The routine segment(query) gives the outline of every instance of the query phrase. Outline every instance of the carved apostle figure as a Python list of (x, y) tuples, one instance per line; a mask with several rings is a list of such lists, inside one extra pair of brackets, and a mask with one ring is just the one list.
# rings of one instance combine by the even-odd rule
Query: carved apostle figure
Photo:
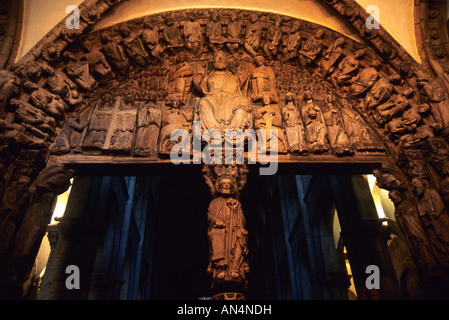
[(238, 189), (236, 179), (229, 175), (224, 175), (217, 178), (216, 187), (219, 196), (211, 201), (208, 210), (208, 232), (210, 256), (208, 269), (208, 273), (212, 276), (214, 285), (220, 282), (245, 282), (245, 275), (249, 270), (246, 258), (248, 253), (247, 244), (247, 240), (248, 234), (245, 228), (245, 218), (243, 214), (240, 202), (234, 198)]
[(322, 117), (321, 111), (319, 107), (313, 102), (312, 96), (310, 92), (306, 92), (304, 95), (304, 99), (306, 103), (303, 108), (303, 112), (304, 124), (307, 131), (307, 135), (311, 152), (317, 154), (326, 153), (328, 149), (328, 145), (326, 139), (326, 129)]
[(42, 239), (45, 235), (47, 227), (50, 222), (54, 201), (56, 196), (66, 191), (71, 185), (70, 179), (75, 175), (73, 170), (68, 170), (61, 165), (49, 165), (40, 172), (28, 189), (30, 195), (27, 209), (22, 222), (16, 236), (11, 256), (12, 255), (14, 274), (22, 284), (29, 277), (32, 266), (38, 252)]
[[(281, 112), (278, 104), (272, 102), (269, 94), (265, 93), (262, 98), (263, 103), (262, 106), (256, 107), (254, 114), (254, 127), (256, 130), (261, 129), (265, 129), (265, 136), (261, 135), (265, 138), (265, 141), (259, 141), (259, 149), (263, 152), (274, 150), (279, 153), (287, 153), (287, 140), (284, 133)], [(276, 143), (272, 143), (275, 138)]]
[(154, 92), (150, 94), (150, 100), (145, 104), (140, 107), (138, 112), (137, 119), (137, 131), (135, 144), (134, 149), (134, 154), (138, 156), (148, 156), (153, 157), (157, 155), (159, 132), (161, 124), (161, 113), (160, 109), (156, 106), (155, 102), (156, 98), (156, 94)]
[(426, 233), (421, 223), (416, 205), (411, 199), (405, 199), (401, 192), (401, 191), (394, 189), (389, 192), (389, 197), (395, 205), (395, 218), (402, 231), (409, 246), (413, 254), (424, 268), (428, 268), (434, 265), (435, 261), (432, 253), (432, 249), (426, 235)]
[(170, 137), (175, 130), (182, 129), (178, 131), (181, 136), (181, 141), (188, 142), (190, 141), (190, 136), (191, 126), (190, 122), (193, 116), (180, 108), (183, 104), (181, 96), (177, 95), (171, 95), (166, 103), (167, 108), (162, 115), (162, 128), (160, 133), (159, 144), (159, 153), (163, 155), (168, 155), (174, 145), (178, 143), (178, 141), (171, 141)]
[(282, 18), (281, 16), (277, 15), (276, 15), (274, 19), (275, 21), (274, 25), (269, 26), (267, 30), (267, 34), (266, 37), (267, 39), (263, 47), (264, 52), (267, 56), (271, 58), (276, 57), (280, 43), (281, 43), (283, 34), (281, 26)]
[(210, 13), (210, 19), (206, 25), (206, 37), (209, 41), (209, 46), (214, 52), (217, 50), (222, 49), (224, 45), (225, 39), (222, 26), (222, 23), (219, 18), (219, 12), (216, 10), (212, 10)]
[(294, 154), (307, 155), (308, 153), (307, 147), (305, 139), (304, 127), (302, 121), (299, 110), (295, 104), (293, 94), (289, 92), (285, 97), (285, 104), (282, 110), (282, 115), (284, 122), (285, 131), (288, 144), (288, 149), (290, 153)]
[(200, 98), (198, 102), (198, 111), (201, 122), (202, 129), (219, 129), (222, 133), (226, 129), (245, 129), (248, 125), (248, 119), (249, 107), (247, 99), (241, 93), (239, 78), (235, 75), (226, 69), (226, 54), (222, 51), (217, 51), (214, 56), (214, 71), (207, 75), (201, 81), (200, 88), (205, 97)]
[(350, 154), (353, 152), (349, 142), (349, 140), (344, 128), (342, 117), (334, 104), (336, 98), (332, 95), (328, 95), (325, 99), (326, 110), (323, 114), (323, 118), (327, 129), (328, 137), (330, 143), (332, 148), (337, 155), (341, 156), (349, 153)]
[(353, 148), (358, 151), (373, 151), (384, 150), (385, 148), (382, 143), (378, 141), (373, 138), (373, 133), (368, 126), (361, 117), (359, 113), (352, 109), (352, 107), (344, 100), (342, 100), (343, 105), (341, 111), (345, 128), (350, 142)]

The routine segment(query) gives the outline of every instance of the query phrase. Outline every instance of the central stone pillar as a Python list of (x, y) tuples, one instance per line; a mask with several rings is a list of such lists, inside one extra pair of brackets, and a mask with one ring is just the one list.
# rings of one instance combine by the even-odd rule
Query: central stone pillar
[(207, 271), (211, 279), (212, 300), (244, 300), (247, 287), (247, 276), (249, 272), (247, 243), (248, 233), (245, 228), (245, 218), (238, 198), (240, 192), (246, 183), (246, 175), (248, 171), (246, 165), (204, 165), (203, 172), (205, 180), (212, 193), (212, 200), (209, 206), (207, 215), (208, 223), (209, 255), (209, 263)]

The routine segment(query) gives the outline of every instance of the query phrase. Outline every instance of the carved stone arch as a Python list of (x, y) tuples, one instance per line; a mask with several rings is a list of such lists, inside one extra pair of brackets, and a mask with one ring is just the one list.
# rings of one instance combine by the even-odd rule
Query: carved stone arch
[[(240, 94), (251, 101), (246, 107), (247, 114), (256, 115), (252, 108), (276, 105), (280, 131), (285, 132), (285, 151), (280, 156), (281, 162), (289, 164), (328, 161), (338, 164), (355, 162), (384, 164), (378, 179), (381, 187), (406, 193), (408, 207), (418, 208), (414, 216), (423, 230), (423, 236), (439, 250), (445, 250), (448, 244), (433, 233), (434, 224), (423, 226), (419, 215), (425, 210), (411, 184), (412, 177), (427, 177), (429, 187), (439, 191), (427, 196), (445, 199), (442, 187), (447, 186), (448, 145), (445, 139), (449, 117), (447, 113), (448, 99), (443, 87), (431, 76), (383, 29), (367, 29), (365, 23), (369, 15), (353, 0), (324, 0), (342, 18), (358, 30), (365, 43), (359, 43), (337, 32), (310, 22), (269, 13), (232, 9), (218, 9), (218, 29), (209, 23), (214, 9), (177, 10), (131, 20), (100, 30), (92, 31), (95, 24), (108, 9), (121, 0), (87, 1), (80, 5), (80, 30), (67, 29), (64, 19), (9, 71), (2, 70), (9, 82), (1, 85), (1, 94), (6, 96), (1, 110), (2, 121), (1, 142), (3, 184), (1, 188), (3, 214), (19, 217), (13, 226), (1, 225), (14, 231), (3, 240), (5, 257), (0, 263), (6, 277), (1, 283), (17, 284), (26, 279), (26, 274), (14, 275), (15, 247), (23, 239), (17, 238), (24, 220), (31, 212), (36, 192), (59, 194), (74, 172), (58, 173), (56, 182), (51, 180), (52, 164), (69, 166), (78, 163), (107, 163), (112, 160), (124, 163), (167, 163), (170, 147), (160, 137), (167, 139), (175, 129), (188, 129), (185, 138), (190, 142), (193, 120), (202, 120), (198, 110), (200, 101), (206, 95), (200, 81), (218, 51), (222, 50), (235, 65), (226, 70), (238, 79)], [(263, 97), (253, 94), (257, 79), (251, 84), (251, 77), (258, 67), (262, 74), (274, 74), (274, 86), (264, 83), (269, 102), (265, 104)], [(28, 195), (18, 192), (40, 179), (49, 179), (52, 185), (32, 189)], [(282, 115), (289, 102), (297, 115), (297, 121), (290, 126)], [(386, 175), (399, 176), (399, 186), (384, 185), (381, 178)], [(448, 203), (443, 204), (441, 217), (446, 217)], [(259, 56), (265, 56), (265, 62), (258, 63)], [(308, 108), (314, 113), (313, 118), (307, 114)], [(288, 144), (289, 138), (298, 144)], [(275, 28), (278, 20), (280, 31)]]

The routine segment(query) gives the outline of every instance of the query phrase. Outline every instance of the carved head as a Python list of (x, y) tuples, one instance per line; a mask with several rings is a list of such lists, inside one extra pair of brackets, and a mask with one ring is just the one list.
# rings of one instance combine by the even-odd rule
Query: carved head
[(103, 32), (100, 37), (101, 41), (103, 44), (107, 44), (111, 39), (111, 37), (107, 32)]
[(85, 52), (90, 52), (92, 49), (92, 43), (91, 45), (90, 41), (86, 41), (82, 43), (82, 47)]
[(381, 61), (377, 60), (379, 59), (375, 59), (371, 62), (371, 66), (377, 70), (379, 70), (380, 69), (382, 65)]
[(421, 114), (423, 114), (429, 111), (430, 111), (430, 106), (428, 104), (424, 103), (418, 106), (418, 112)]
[(258, 17), (257, 13), (253, 13), (255, 12), (251, 13), (250, 17), (250, 21), (253, 23), (257, 22), (258, 21)]
[(177, 57), (178, 62), (185, 62), (187, 58), (186, 55), (187, 54), (183, 51), (181, 51), (177, 56)]
[(262, 66), (265, 62), (265, 58), (262, 56), (257, 56), (256, 55), (255, 60), (257, 66)]
[(354, 55), (355, 60), (356, 59), (360, 59), (364, 57), (365, 55), (365, 50), (363, 49), (359, 49), (361, 50), (356, 51)]
[(319, 28), (315, 33), (315, 37), (316, 39), (320, 39), (322, 38), (324, 34), (324, 30), (321, 28)]
[(400, 191), (395, 189), (390, 191), (389, 191), (388, 195), (391, 201), (395, 204), (397, 204), (401, 202), (402, 200), (402, 195)]
[(301, 25), (299, 21), (296, 20), (293, 24), (291, 28), (290, 32), (293, 33), (299, 30), (300, 26)]
[(226, 67), (226, 53), (223, 51), (220, 50), (216, 52), (214, 56), (214, 68), (217, 70), (224, 70)]
[(63, 53), (63, 57), (67, 60), (69, 60), (76, 61), (76, 58), (74, 54), (73, 53), (69, 51), (66, 51)]
[(303, 99), (306, 101), (308, 101), (312, 100), (312, 93), (311, 95), (310, 91), (306, 91), (303, 95)]
[(424, 191), (425, 187), (424, 188), (424, 183), (417, 177), (415, 177), (411, 180), (413, 188), (418, 196), (422, 195)]
[(103, 94), (101, 98), (104, 102), (108, 102), (111, 101), (112, 97), (111, 94), (107, 93), (105, 94)]
[(285, 99), (287, 103), (291, 101), (294, 101), (294, 94), (291, 92), (287, 92), (285, 96)]
[(131, 31), (127, 26), (123, 26), (120, 30), (121, 35), (124, 37), (126, 37), (130, 35)]
[(217, 192), (223, 195), (231, 195), (236, 194), (238, 189), (238, 185), (236, 179), (233, 177), (229, 175), (226, 174), (219, 177), (216, 182), (216, 188)]
[(51, 66), (47, 64), (43, 64), (42, 66), (42, 70), (45, 74), (49, 75), (53, 75), (55, 74), (55, 70)]
[(335, 96), (331, 94), (327, 94), (329, 95), (326, 95), (325, 99), (325, 103), (328, 104), (332, 104), (335, 100)]
[(339, 46), (343, 46), (345, 43), (345, 39), (343, 37), (339, 37), (335, 42), (336, 45)]
[(232, 22), (236, 21), (236, 20), (238, 16), (236, 12), (234, 10), (233, 12), (232, 10), (231, 15), (230, 17)]
[(262, 98), (263, 100), (263, 105), (270, 105), (271, 101), (271, 98), (269, 94), (263, 94)]

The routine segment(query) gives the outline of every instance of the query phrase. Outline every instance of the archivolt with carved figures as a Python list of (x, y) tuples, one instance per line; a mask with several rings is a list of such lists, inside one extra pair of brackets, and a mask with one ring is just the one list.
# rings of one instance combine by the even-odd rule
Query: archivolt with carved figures
[[(101, 30), (91, 31), (91, 27), (107, 9), (121, 1), (98, 1), (95, 6), (86, 1), (81, 6), (81, 28), (75, 31), (67, 29), (62, 22), (17, 64), (8, 70), (2, 70), (0, 146), (2, 179), (0, 187), (0, 229), (7, 230), (0, 245), (2, 283), (22, 283), (29, 272), (28, 264), (35, 253), (23, 235), (23, 221), (41, 224), (29, 217), (31, 210), (35, 215), (48, 214), (35, 209), (51, 199), (44, 194), (59, 194), (64, 188), (50, 188), (40, 196), (33, 195), (38, 191), (22, 192), (40, 180), (47, 164), (55, 163), (60, 166), (78, 161), (108, 162), (111, 156), (129, 163), (165, 161), (176, 142), (170, 140), (171, 133), (178, 129), (185, 129), (180, 139), (192, 142), (193, 121), (200, 120), (204, 129), (251, 129), (270, 128), (278, 130), (279, 162), (329, 161), (352, 162), (377, 161), (384, 166), (376, 172), (379, 186), (389, 190), (396, 207), (397, 218), (418, 265), (427, 275), (448, 273), (446, 257), (449, 249), (448, 156), (447, 133), (449, 101), (444, 85), (407, 54), (383, 28), (371, 30), (366, 28), (367, 13), (352, 0), (325, 0), (326, 4), (358, 30), (365, 43), (361, 43), (320, 25), (277, 14), (233, 9), (190, 9), (165, 12), (124, 22)], [(19, 275), (10, 267), (24, 262)], [(18, 261), (17, 248), (22, 248), (21, 256), (30, 257)]]

